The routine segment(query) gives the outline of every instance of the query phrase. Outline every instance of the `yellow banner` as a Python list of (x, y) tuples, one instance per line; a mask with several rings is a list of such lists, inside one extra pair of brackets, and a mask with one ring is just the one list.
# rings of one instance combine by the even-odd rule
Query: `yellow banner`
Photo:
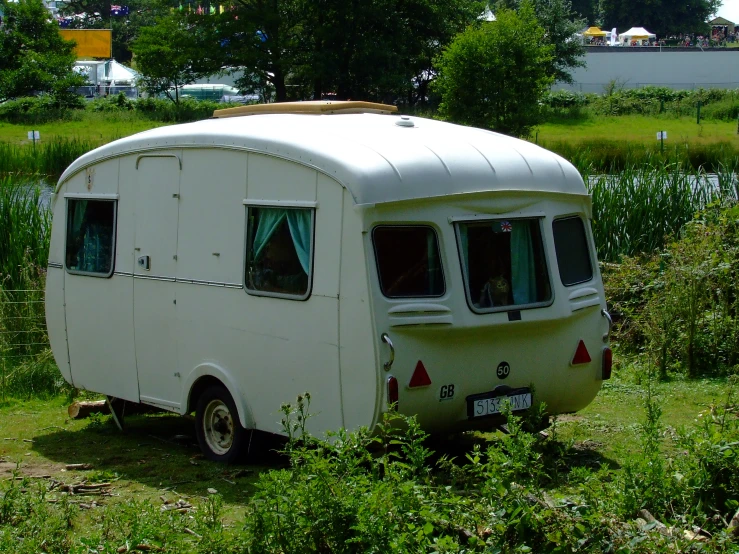
[(105, 58), (112, 58), (112, 29), (96, 30), (59, 29), (60, 34), (64, 40), (76, 42), (75, 52), (78, 58), (88, 57)]

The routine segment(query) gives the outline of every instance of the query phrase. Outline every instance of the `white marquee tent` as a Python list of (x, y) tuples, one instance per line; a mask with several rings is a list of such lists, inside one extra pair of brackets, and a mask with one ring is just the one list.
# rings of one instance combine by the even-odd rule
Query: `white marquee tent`
[(644, 40), (656, 38), (655, 34), (651, 33), (642, 27), (633, 27), (625, 32), (618, 35), (619, 42), (623, 43), (625, 42), (629, 42), (633, 40)]

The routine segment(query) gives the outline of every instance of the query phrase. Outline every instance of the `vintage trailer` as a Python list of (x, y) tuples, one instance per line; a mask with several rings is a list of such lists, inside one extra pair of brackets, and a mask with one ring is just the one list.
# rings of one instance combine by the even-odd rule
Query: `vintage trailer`
[(65, 379), (75, 387), (184, 414), (196, 411), (198, 441), (210, 459), (229, 461), (238, 457), (252, 428), (280, 434), (281, 405), (307, 390), (312, 394), (310, 432), (375, 425), (388, 409), (415, 415), (426, 430), (439, 433), (494, 426), (505, 398), (519, 411), (543, 400), (552, 414), (577, 411), (591, 401), (610, 374), (609, 321), (590, 225), (591, 201), (579, 173), (565, 160), (532, 144), (487, 131), (397, 114), (392, 106), (359, 102), (309, 102), (245, 107), (216, 111), (214, 119), (152, 130), (110, 143), (79, 158), (61, 176), (53, 198), (53, 223), (46, 298), (48, 330), (55, 359)]

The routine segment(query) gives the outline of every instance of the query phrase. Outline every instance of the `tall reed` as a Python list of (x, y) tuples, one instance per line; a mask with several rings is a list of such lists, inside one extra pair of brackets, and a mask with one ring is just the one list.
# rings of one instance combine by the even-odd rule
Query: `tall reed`
[(77, 138), (56, 138), (37, 143), (35, 147), (31, 144), (22, 145), (0, 142), (0, 177), (15, 175), (29, 176), (34, 175), (41, 175), (51, 178), (57, 178), (75, 159), (100, 145), (91, 141)]
[(677, 235), (686, 223), (690, 221), (698, 211), (715, 202), (736, 201), (739, 196), (738, 164), (721, 164), (716, 173), (709, 174), (702, 168), (695, 169), (684, 163), (660, 164), (647, 164), (630, 164), (621, 170), (603, 174), (595, 174), (585, 168), (583, 174), (593, 198), (593, 229), (600, 259), (607, 261), (616, 261), (622, 255), (634, 255), (640, 253), (650, 253), (663, 247), (667, 238)]
[(44, 201), (42, 187), (37, 180), (0, 178), (0, 391), (4, 397), (9, 390), (30, 390), (38, 393), (57, 386), (58, 375), (50, 371), (48, 338), (45, 323), (44, 302), (45, 270), (48, 258), (51, 223), (50, 211)]

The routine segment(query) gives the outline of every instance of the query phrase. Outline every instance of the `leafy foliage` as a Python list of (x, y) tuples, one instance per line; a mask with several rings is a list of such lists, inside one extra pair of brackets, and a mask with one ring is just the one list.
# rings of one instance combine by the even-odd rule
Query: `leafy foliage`
[(670, 243), (660, 253), (639, 260), (625, 259), (622, 264), (610, 266), (605, 275), (607, 292), (619, 325), (618, 340), (623, 354), (646, 352), (663, 379), (674, 373), (683, 373), (691, 377), (700, 374), (718, 374), (731, 372), (739, 362), (739, 308), (736, 284), (739, 267), (739, 206), (730, 202), (727, 208), (716, 202), (699, 214), (679, 233), (680, 239)]
[(616, 26), (625, 29), (636, 26), (642, 26), (661, 37), (665, 37), (671, 34), (702, 32), (707, 32), (708, 28), (706, 24), (710, 16), (716, 12), (721, 4), (721, 0), (654, 0), (638, 2), (631, 0), (602, 0), (605, 24), (609, 28)]
[(60, 108), (70, 104), (75, 105), (79, 101), (70, 89), (84, 84), (86, 80), (71, 69), (75, 60), (72, 43), (64, 41), (58, 32), (58, 25), (50, 18), (49, 13), (41, 0), (20, 0), (16, 2), (0, 0), (5, 16), (2, 31), (0, 35), (0, 102), (13, 98), (40, 93), (49, 93)]
[(501, 8), (496, 15), (498, 21), (470, 27), (456, 38), (437, 60), (438, 79), (434, 84), (442, 99), (439, 110), (441, 118), (463, 124), (480, 127), (518, 136), (527, 136), (540, 120), (539, 100), (553, 80), (546, 71), (553, 58), (553, 47), (544, 42), (544, 30), (538, 23), (531, 5), (525, 2), (518, 12)]
[(137, 66), (143, 76), (139, 81), (139, 86), (143, 86), (152, 95), (164, 94), (177, 105), (181, 102), (179, 87), (189, 84), (217, 69), (207, 57), (207, 37), (196, 28), (188, 25), (186, 19), (176, 11), (171, 14), (157, 18), (155, 25), (142, 28), (138, 37), (131, 47), (136, 56)]
[(76, 16), (68, 18), (68, 27), (75, 29), (112, 29), (112, 57), (121, 63), (128, 64), (132, 58), (131, 44), (138, 36), (141, 29), (145, 27), (154, 26), (157, 16), (163, 16), (170, 12), (171, 3), (159, 0), (126, 0), (125, 5), (128, 9), (128, 14), (117, 16), (111, 15), (111, 2), (107, 0), (69, 0), (59, 4), (59, 11), (61, 16)]
[(277, 101), (311, 98), (320, 99), (326, 95), (340, 99), (396, 100), (413, 104), (425, 100), (429, 81), (433, 78), (432, 60), (445, 44), (483, 11), (485, 2), (460, 0), (371, 0), (364, 2), (348, 2), (333, 0), (318, 3), (305, 0), (273, 0), (269, 2), (240, 2), (234, 11), (203, 19), (197, 24), (214, 26), (219, 34), (224, 66), (244, 71), (237, 84), (244, 90), (263, 94), (273, 92)]

